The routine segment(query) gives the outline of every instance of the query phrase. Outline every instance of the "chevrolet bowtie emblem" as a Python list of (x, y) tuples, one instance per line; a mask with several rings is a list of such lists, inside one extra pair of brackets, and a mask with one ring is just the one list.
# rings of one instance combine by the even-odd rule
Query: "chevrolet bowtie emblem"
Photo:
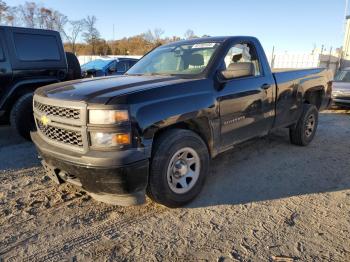
[(46, 126), (50, 123), (50, 119), (45, 115), (43, 115), (40, 119), (43, 125)]

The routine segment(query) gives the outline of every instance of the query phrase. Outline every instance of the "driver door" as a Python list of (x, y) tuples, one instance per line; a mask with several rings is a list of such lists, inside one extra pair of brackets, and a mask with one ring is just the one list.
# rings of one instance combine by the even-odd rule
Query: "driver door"
[(221, 145), (223, 149), (232, 145), (257, 136), (267, 134), (273, 124), (274, 108), (273, 93), (274, 83), (270, 76), (265, 76), (261, 66), (257, 52), (253, 43), (241, 43), (232, 44), (224, 59), (223, 68), (234, 67), (234, 63), (243, 65), (251, 65), (251, 71), (249, 75), (228, 79), (223, 89), (219, 93), (220, 118), (221, 126)]

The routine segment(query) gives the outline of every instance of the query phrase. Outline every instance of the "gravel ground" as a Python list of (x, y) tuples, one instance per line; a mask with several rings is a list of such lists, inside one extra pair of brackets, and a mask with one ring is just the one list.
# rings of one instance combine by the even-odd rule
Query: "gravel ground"
[(184, 260), (199, 261), (350, 261), (350, 111), (328, 111), (321, 114), (318, 132), (313, 142), (306, 148), (290, 145), (286, 130), (277, 131), (265, 138), (251, 141), (219, 156), (212, 161), (210, 175), (200, 196), (186, 208), (169, 209), (149, 201), (146, 205), (135, 207), (118, 207), (96, 202), (83, 192), (67, 184), (58, 186), (51, 182), (40, 167), (33, 145), (16, 137), (8, 127), (0, 127), (0, 257), (6, 261), (141, 261), (180, 261)]

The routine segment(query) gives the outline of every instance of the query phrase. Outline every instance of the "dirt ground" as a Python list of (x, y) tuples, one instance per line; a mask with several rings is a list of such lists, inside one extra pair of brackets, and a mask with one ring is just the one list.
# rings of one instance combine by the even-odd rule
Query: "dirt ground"
[(312, 144), (305, 148), (290, 145), (286, 129), (276, 132), (265, 138), (251, 141), (219, 156), (212, 161), (210, 175), (200, 196), (186, 208), (169, 209), (148, 201), (147, 205), (134, 207), (118, 207), (96, 202), (83, 192), (69, 185), (57, 186), (47, 178), (40, 166), (33, 145), (20, 139), (7, 127), (0, 127), (0, 260), (11, 261), (216, 261), (283, 261), (326, 261), (350, 261), (350, 111), (328, 111), (321, 114), (318, 132)]

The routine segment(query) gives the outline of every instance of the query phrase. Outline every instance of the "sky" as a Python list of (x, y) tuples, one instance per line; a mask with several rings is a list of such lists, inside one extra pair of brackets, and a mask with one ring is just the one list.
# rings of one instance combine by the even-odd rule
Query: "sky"
[[(158, 0), (98, 0), (45, 0), (33, 1), (57, 10), (66, 15), (72, 20), (80, 19), (93, 14), (98, 18), (97, 27), (102, 37), (108, 40), (137, 35), (150, 29), (161, 28), (165, 31), (164, 36), (183, 36), (187, 29), (192, 29), (196, 35), (208, 35), (212, 36), (229, 35), (249, 35), (258, 37), (266, 50), (271, 50), (274, 45), (277, 52), (311, 52), (314, 46), (320, 48), (323, 44), (328, 51), (330, 47), (336, 48), (342, 46), (345, 24), (345, 18), (346, 0), (251, 0), (247, 1), (241, 0), (178, 0), (174, 1)], [(4, 0), (10, 5), (24, 4), (25, 0)]]

